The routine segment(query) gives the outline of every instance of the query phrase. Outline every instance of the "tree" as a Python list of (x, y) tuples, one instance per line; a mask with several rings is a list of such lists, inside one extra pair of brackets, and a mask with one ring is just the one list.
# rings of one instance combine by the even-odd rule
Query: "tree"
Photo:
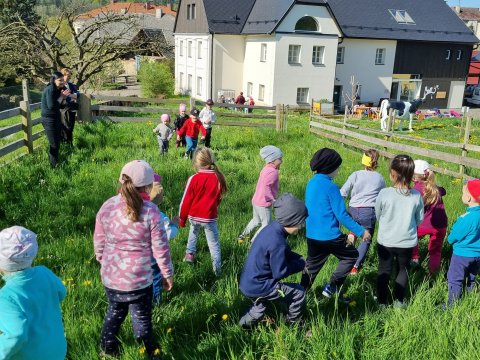
[(345, 115), (349, 118), (353, 115), (353, 111), (356, 101), (359, 97), (359, 92), (360, 88), (359, 83), (355, 81), (355, 77), (353, 74), (350, 79), (350, 87), (351, 85), (350, 91), (346, 92), (342, 91), (342, 95), (344, 99), (345, 103)]
[(72, 68), (76, 85), (81, 86), (93, 76), (102, 72), (108, 64), (127, 55), (147, 53), (161, 55), (170, 51), (172, 47), (165, 42), (157, 42), (147, 38), (142, 41), (131, 41), (141, 29), (141, 18), (135, 15), (108, 13), (101, 14), (95, 18), (87, 19), (80, 24), (78, 14), (82, 13), (82, 8), (86, 3), (75, 6), (69, 5), (61, 9), (59, 16), (51, 20), (45, 19), (32, 26), (22, 19), (7, 25), (0, 29), (0, 66), (15, 64), (17, 75), (38, 79), (45, 82), (52, 72), (64, 67)]
[(141, 64), (138, 76), (141, 86), (142, 95), (146, 97), (157, 97), (161, 95), (167, 97), (172, 95), (174, 90), (174, 78), (169, 65), (167, 61), (162, 62), (146, 61)]
[(39, 17), (35, 11), (36, 0), (0, 0), (0, 23), (6, 25), (19, 20), (20, 19), (28, 25), (33, 25), (37, 23), (39, 19)]

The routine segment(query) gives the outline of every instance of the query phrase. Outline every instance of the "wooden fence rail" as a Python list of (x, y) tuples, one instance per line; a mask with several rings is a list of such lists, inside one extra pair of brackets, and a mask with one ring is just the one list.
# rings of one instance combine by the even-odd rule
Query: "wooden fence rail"
[[(432, 169), (437, 172), (456, 177), (472, 178), (464, 173), (467, 166), (474, 169), (480, 169), (480, 160), (468, 157), (468, 151), (480, 151), (480, 146), (468, 144), (469, 136), (469, 131), (471, 124), (471, 118), (467, 117), (464, 143), (457, 143), (417, 138), (401, 134), (395, 134), (391, 132), (386, 133), (381, 131), (361, 127), (336, 120), (312, 114), (310, 118), (310, 132), (323, 137), (360, 149), (365, 150), (371, 147), (377, 147), (380, 153), (389, 158), (395, 157), (388, 149), (394, 150), (398, 152), (406, 152), (424, 157), (442, 161), (460, 166), (458, 172), (443, 168), (432, 166)], [(437, 150), (427, 149), (420, 147), (392, 141), (395, 139), (399, 139), (440, 146), (440, 147), (458, 149), (462, 154), (457, 155)], [(371, 135), (380, 135), (386, 137), (383, 139)]]

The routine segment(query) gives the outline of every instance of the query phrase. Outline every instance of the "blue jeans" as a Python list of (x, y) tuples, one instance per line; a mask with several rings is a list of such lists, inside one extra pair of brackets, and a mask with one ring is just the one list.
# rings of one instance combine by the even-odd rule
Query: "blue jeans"
[(195, 221), (190, 219), (190, 228), (186, 253), (196, 254), (196, 245), (199, 232), (202, 226), (204, 229), (205, 233), (212, 260), (213, 269), (215, 274), (219, 275), (221, 270), (221, 257), (220, 248), (219, 237), (216, 220), (211, 222), (206, 223), (202, 222)]
[(191, 159), (193, 155), (193, 153), (196, 149), (198, 141), (198, 138), (194, 138), (187, 136), (185, 138), (187, 146), (186, 147), (186, 153)]
[[(368, 230), (371, 234), (373, 239), (376, 221), (375, 207), (349, 207), (348, 211), (352, 218), (363, 227)], [(357, 250), (358, 250), (359, 256), (355, 264), (355, 267), (360, 268), (365, 260), (368, 250), (371, 244), (371, 241), (361, 241), (361, 242)]]
[(153, 296), (152, 300), (154, 304), (155, 305), (161, 304), (160, 303), (162, 299), (163, 281), (163, 279), (159, 267), (155, 259), (155, 258), (152, 257), (151, 268), (152, 268), (153, 282)]
[(466, 257), (453, 254), (451, 260), (447, 275), (448, 283), (448, 302), (451, 306), (455, 300), (461, 296), (463, 284), (466, 282), (466, 287), (468, 291), (472, 290), (475, 282), (475, 276), (480, 273), (480, 257)]

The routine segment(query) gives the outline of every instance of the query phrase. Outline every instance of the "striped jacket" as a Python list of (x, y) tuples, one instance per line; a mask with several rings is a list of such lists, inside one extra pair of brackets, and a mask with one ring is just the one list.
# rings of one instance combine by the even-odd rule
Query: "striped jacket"
[(189, 219), (201, 222), (214, 222), (217, 218), (217, 210), (221, 200), (220, 183), (216, 175), (214, 170), (199, 170), (196, 174), (190, 177), (187, 182), (180, 206), (180, 226), (184, 227), (188, 218)]

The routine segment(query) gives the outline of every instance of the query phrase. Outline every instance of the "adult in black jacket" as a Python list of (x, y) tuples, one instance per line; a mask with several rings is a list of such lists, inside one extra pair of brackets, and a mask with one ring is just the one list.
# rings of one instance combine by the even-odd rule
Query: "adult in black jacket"
[(61, 130), (62, 130), (60, 109), (65, 106), (65, 98), (70, 95), (70, 91), (65, 88), (64, 77), (62, 73), (58, 72), (54, 72), (50, 79), (49, 83), (45, 88), (42, 94), (41, 103), (41, 112), (42, 124), (45, 130), (49, 145), (49, 160), (52, 167), (56, 167), (58, 163), (61, 135)]

